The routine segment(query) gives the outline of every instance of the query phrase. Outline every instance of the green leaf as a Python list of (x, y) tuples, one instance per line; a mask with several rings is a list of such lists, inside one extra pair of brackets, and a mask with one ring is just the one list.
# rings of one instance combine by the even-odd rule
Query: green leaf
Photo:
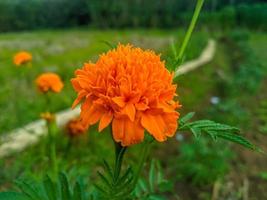
[(138, 181), (138, 185), (143, 192), (148, 192), (149, 190), (146, 182), (144, 181), (146, 180), (140, 179)]
[(162, 168), (160, 163), (157, 159), (156, 161), (157, 175), (157, 183), (160, 183), (164, 181), (165, 180), (164, 177)]
[(148, 200), (168, 200), (164, 197), (159, 195), (153, 194), (149, 196)]
[(201, 129), (197, 128), (193, 128), (189, 129), (191, 130), (194, 136), (194, 137), (198, 139), (201, 135)]
[(185, 123), (191, 119), (195, 114), (195, 112), (191, 112), (185, 115), (185, 116), (180, 119), (180, 123)]
[(205, 130), (210, 136), (214, 141), (217, 141), (217, 133), (215, 131), (211, 131)]
[[(201, 133), (205, 133), (210, 134), (208, 135), (212, 137), (212, 139), (216, 141), (218, 137), (219, 138), (232, 142), (239, 144), (247, 148), (261, 152), (263, 152), (262, 151), (246, 139), (240, 135), (236, 134), (241, 132), (238, 128), (224, 124), (217, 123), (213, 121), (209, 120), (197, 120), (199, 121), (190, 122), (182, 124), (181, 125), (180, 130), (188, 130), (192, 132), (197, 139), (201, 134)], [(192, 114), (188, 113), (184, 118), (187, 120), (191, 118)], [(183, 117), (180, 121), (184, 121)]]
[(24, 181), (16, 181), (16, 185), (20, 188), (23, 193), (31, 199), (34, 200), (44, 200), (45, 198), (41, 196), (40, 195), (38, 191), (38, 190), (28, 183)]
[(226, 140), (231, 141), (235, 143), (239, 144), (247, 148), (254, 150), (260, 151), (262, 151), (246, 139), (243, 137), (239, 135), (229, 133), (225, 132), (218, 132), (217, 135), (219, 137)]
[(155, 192), (156, 175), (155, 162), (154, 158), (151, 162), (149, 173), (149, 182), (150, 190), (151, 192)]
[(124, 184), (125, 182), (126, 181), (130, 179), (132, 179), (133, 175), (133, 172), (131, 167), (128, 167), (124, 174), (123, 174), (119, 180), (119, 184)]
[(105, 170), (111, 179), (113, 179), (113, 171), (109, 164), (108, 164), (106, 160), (103, 160), (103, 165)]
[(65, 174), (64, 173), (60, 173), (59, 176), (61, 188), (61, 192), (62, 200), (71, 200), (71, 193), (69, 187), (69, 183), (67, 178)]
[(73, 198), (72, 200), (83, 200), (83, 192), (81, 186), (79, 182), (76, 182), (75, 187), (74, 185)]
[(116, 46), (105, 40), (100, 41), (105, 44), (111, 49), (117, 48), (116, 47)]
[(49, 199), (50, 200), (58, 200), (57, 195), (56, 185), (52, 182), (51, 178), (47, 175), (46, 176), (43, 182), (44, 187), (47, 195)]
[(103, 183), (105, 183), (106, 186), (111, 187), (112, 187), (111, 183), (109, 181), (101, 172), (97, 171), (97, 172)]
[(94, 184), (95, 188), (99, 191), (104, 194), (107, 194), (107, 191), (97, 184)]
[(32, 199), (22, 194), (15, 192), (1, 192), (0, 195), (0, 200), (30, 200)]

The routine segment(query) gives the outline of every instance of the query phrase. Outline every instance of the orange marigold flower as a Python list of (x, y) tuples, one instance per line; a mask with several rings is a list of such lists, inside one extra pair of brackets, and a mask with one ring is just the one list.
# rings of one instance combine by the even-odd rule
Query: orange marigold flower
[(180, 114), (175, 110), (180, 107), (179, 103), (173, 100), (176, 92), (176, 85), (172, 84), (173, 76), (165, 67), (165, 63), (160, 60), (160, 56), (156, 55), (153, 51), (136, 48), (130, 45), (118, 45), (118, 47), (100, 56), (99, 60), (95, 63), (85, 63), (82, 69), (78, 69), (75, 73), (76, 77), (71, 80), (74, 88), (78, 95), (72, 106), (74, 107), (83, 99), (80, 116), (82, 121), (87, 127), (96, 123), (99, 121), (99, 132), (112, 123), (112, 131), (113, 137), (116, 142), (121, 142), (122, 146), (127, 146), (141, 142), (144, 137), (144, 131), (145, 129), (158, 141), (162, 142), (175, 134), (178, 126), (177, 121)]
[(53, 73), (44, 73), (37, 77), (36, 82), (38, 88), (41, 92), (45, 93), (49, 91), (50, 90), (57, 93), (61, 91), (63, 87), (64, 86), (62, 81), (61, 80), (61, 79), (57, 74)]
[(43, 112), (45, 113), (41, 113), (41, 115), (40, 115), (42, 119), (43, 119), (48, 122), (52, 122), (55, 121), (55, 115), (49, 112)]
[(24, 51), (20, 51), (22, 52), (19, 52), (14, 56), (13, 61), (15, 65), (19, 66), (23, 64), (25, 64), (32, 61), (32, 55), (28, 52)]
[(84, 134), (85, 133), (87, 129), (86, 128), (83, 124), (79, 118), (75, 119), (73, 119), (68, 122), (66, 126), (67, 130), (67, 134), (72, 137), (73, 137)]

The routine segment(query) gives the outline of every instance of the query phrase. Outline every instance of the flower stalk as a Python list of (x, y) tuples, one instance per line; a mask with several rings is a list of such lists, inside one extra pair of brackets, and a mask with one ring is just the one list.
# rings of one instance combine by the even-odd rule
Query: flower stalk
[(191, 22), (188, 29), (187, 30), (186, 34), (181, 47), (177, 58), (178, 63), (181, 64), (184, 56), (184, 52), (185, 52), (187, 46), (190, 39), (195, 26), (200, 13), (202, 7), (204, 2), (204, 0), (197, 0), (197, 4), (196, 4), (193, 16), (191, 20)]
[(122, 147), (121, 144), (114, 141), (115, 149), (115, 162), (114, 173), (113, 182), (116, 184), (120, 176), (122, 164), (123, 158), (126, 151), (127, 147)]
[(48, 146), (49, 158), (52, 170), (52, 177), (54, 177), (56, 179), (58, 171), (57, 161), (56, 152), (55, 136), (54, 134), (53, 123), (55, 122), (51, 122), (47, 120), (46, 122), (48, 131)]
[(55, 120), (53, 114), (50, 113), (50, 101), (49, 94), (47, 93), (45, 93), (47, 111), (44, 115), (43, 118), (45, 119), (48, 133), (48, 140), (47, 149), (50, 165), (52, 169), (52, 176), (55, 180), (57, 178), (58, 170), (57, 158), (56, 153), (55, 133), (54, 124), (55, 126)]
[(151, 142), (150, 141), (148, 142), (144, 142), (142, 149), (141, 150), (141, 154), (140, 152), (141, 157), (139, 161), (135, 176), (134, 175), (133, 186), (134, 189), (137, 184), (138, 180), (140, 176), (146, 160), (147, 160), (150, 150), (151, 146)]

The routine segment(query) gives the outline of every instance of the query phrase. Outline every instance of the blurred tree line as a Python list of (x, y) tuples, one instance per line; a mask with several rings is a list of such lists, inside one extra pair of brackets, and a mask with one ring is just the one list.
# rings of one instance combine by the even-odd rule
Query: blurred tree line
[[(168, 28), (180, 26), (187, 24), (191, 17), (196, 0), (0, 0), (0, 31), (11, 31), (26, 30), (48, 28), (59, 28), (81, 26), (89, 26), (100, 28), (113, 28), (136, 27), (151, 27)], [(200, 23), (223, 28), (237, 26), (245, 26), (250, 28), (263, 29), (267, 29), (267, 5), (266, 0), (206, 0), (203, 12), (202, 13)]]

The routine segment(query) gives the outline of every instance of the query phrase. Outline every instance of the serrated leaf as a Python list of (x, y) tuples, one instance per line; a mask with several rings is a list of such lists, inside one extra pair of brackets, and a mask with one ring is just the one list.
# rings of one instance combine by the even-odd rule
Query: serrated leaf
[(201, 129), (192, 127), (190, 130), (191, 130), (195, 138), (199, 139), (199, 138), (201, 135)]
[(49, 200), (58, 200), (57, 195), (56, 185), (52, 182), (51, 178), (47, 175), (46, 176), (46, 177), (43, 182), (44, 188)]
[(187, 123), (183, 125), (182, 124), (181, 130), (189, 130), (193, 133), (195, 137), (199, 136), (201, 132), (204, 132), (208, 134), (215, 140), (217, 140), (217, 138), (221, 138), (241, 145), (247, 148), (261, 152), (261, 150), (253, 145), (253, 144), (243, 137), (237, 134), (241, 132), (238, 128), (231, 126), (214, 122), (215, 121), (207, 120), (199, 120), (193, 122)]
[(132, 178), (132, 172), (133, 174), (132, 169), (133, 168), (129, 167), (128, 168), (125, 172), (121, 177), (119, 180), (120, 185), (121, 184), (125, 184), (123, 183), (128, 179)]
[(215, 123), (213, 121), (207, 120), (199, 120), (194, 122), (188, 123), (187, 122), (186, 126), (198, 128), (202, 128), (215, 126)]
[(119, 192), (120, 191), (124, 191), (129, 189), (127, 188), (131, 188), (132, 190), (132, 184), (131, 184), (133, 180), (133, 176), (131, 177), (129, 177), (129, 178), (125, 180), (126, 181), (122, 183), (117, 185), (116, 186), (114, 189)]
[(20, 193), (14, 192), (0, 192), (0, 200), (31, 200), (30, 198)]
[(107, 160), (103, 160), (103, 165), (105, 170), (111, 179), (113, 179), (113, 171), (109, 164), (105, 161)]
[(205, 132), (207, 132), (211, 138), (215, 141), (217, 141), (217, 133), (215, 131), (211, 131), (205, 130)]
[(182, 123), (185, 123), (191, 119), (195, 114), (195, 112), (191, 112), (187, 114), (179, 120), (181, 124)]
[(59, 176), (60, 183), (61, 187), (61, 194), (62, 200), (71, 200), (71, 193), (69, 187), (69, 183), (67, 178), (65, 174), (64, 173), (60, 173)]
[(20, 188), (23, 193), (31, 199), (34, 200), (38, 200), (43, 199), (41, 200), (45, 199), (44, 197), (40, 196), (41, 195), (37, 192), (39, 191), (37, 190), (32, 186), (26, 182), (24, 181), (16, 181), (16, 185)]
[(95, 187), (100, 193), (107, 194), (107, 191), (97, 184), (94, 184)]
[(112, 187), (111, 183), (109, 181), (101, 172), (97, 171), (97, 172), (99, 176), (103, 182), (104, 184), (105, 182), (105, 185), (109, 186), (107, 187)]
[(233, 134), (225, 132), (218, 132), (217, 135), (219, 137), (226, 140), (239, 144), (247, 148), (254, 150), (258, 150), (261, 151), (253, 145), (253, 144), (243, 137), (239, 135), (235, 134)]

